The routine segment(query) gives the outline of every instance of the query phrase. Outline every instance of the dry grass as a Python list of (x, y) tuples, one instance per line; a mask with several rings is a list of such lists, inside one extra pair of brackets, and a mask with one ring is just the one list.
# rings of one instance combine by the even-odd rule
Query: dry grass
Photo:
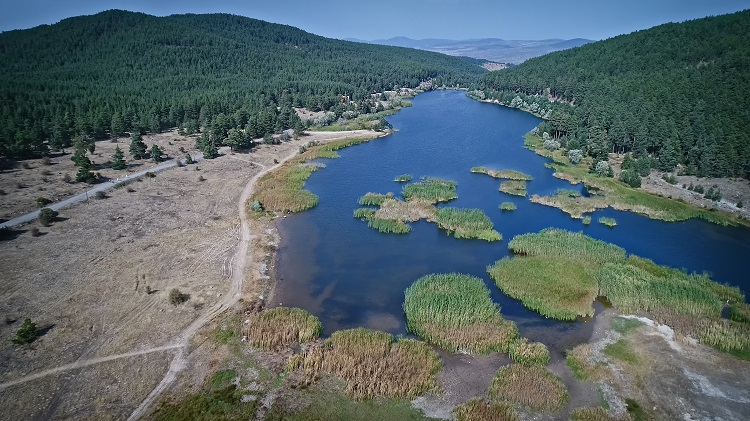
[(474, 398), (459, 406), (454, 410), (454, 414), (456, 421), (517, 421), (519, 418), (510, 406), (505, 404), (500, 403), (488, 402), (480, 398)]
[(535, 366), (533, 365), (545, 366), (549, 363), (550, 355), (548, 348), (542, 342), (529, 342), (526, 338), (522, 338), (515, 341), (509, 346), (509, 355), (513, 361), (526, 366)]
[(582, 408), (578, 408), (573, 411), (571, 415), (571, 421), (630, 421), (631, 417), (627, 412), (619, 416), (612, 416), (603, 407), (584, 407)]
[(526, 181), (518, 180), (509, 180), (501, 183), (499, 190), (501, 192), (517, 196), (525, 197), (527, 193), (526, 188)]
[(326, 373), (342, 378), (347, 384), (347, 393), (357, 399), (371, 398), (380, 396), (411, 399), (428, 391), (437, 391), (438, 387), (435, 376), (442, 367), (442, 363), (437, 353), (424, 342), (402, 338), (395, 342), (391, 334), (360, 328), (335, 332), (324, 344), (315, 344), (300, 354), (291, 358), (288, 363), (288, 368), (309, 383), (315, 381), (321, 374)]
[(602, 378), (602, 367), (591, 363), (593, 350), (591, 344), (587, 343), (583, 343), (566, 352), (566, 363), (577, 380), (582, 381), (591, 379), (596, 380)]
[(473, 167), (471, 170), (472, 173), (479, 173), (488, 175), (494, 178), (514, 180), (525, 181), (531, 181), (532, 177), (524, 173), (518, 171), (512, 170), (500, 170), (502, 171), (488, 169), (484, 167)]
[(475, 353), (486, 354), (493, 351), (508, 352), (509, 346), (517, 339), (517, 329), (514, 323), (503, 319), (496, 304), (491, 300), (489, 291), (481, 279), (467, 275), (451, 273), (452, 274), (433, 274), (422, 277), (413, 283), (405, 292), (404, 310), (407, 318), (407, 329), (429, 342), (451, 351), (461, 350)]
[(608, 208), (606, 201), (600, 197), (572, 197), (567, 194), (559, 194), (551, 196), (547, 196), (531, 195), (531, 202), (553, 207), (557, 208), (568, 214), (573, 218), (578, 219), (582, 219), (585, 213), (590, 213), (600, 209)]
[(525, 366), (518, 364), (513, 364), (501, 368), (497, 373), (490, 388), (488, 393), (491, 400), (512, 405), (519, 405), (533, 409), (554, 411), (563, 407), (568, 399), (568, 392), (561, 380), (546, 368), (538, 366)]
[(255, 347), (270, 350), (279, 350), (290, 346), (296, 343), (306, 343), (317, 339), (322, 330), (322, 325), (316, 317), (303, 310), (296, 308), (279, 307), (260, 312), (251, 317), (245, 331), (249, 344)]
[(375, 214), (376, 217), (384, 219), (398, 220), (406, 222), (415, 222), (421, 219), (432, 219), (438, 210), (430, 203), (424, 200), (416, 200), (404, 201), (396, 199), (387, 199), (382, 204)]

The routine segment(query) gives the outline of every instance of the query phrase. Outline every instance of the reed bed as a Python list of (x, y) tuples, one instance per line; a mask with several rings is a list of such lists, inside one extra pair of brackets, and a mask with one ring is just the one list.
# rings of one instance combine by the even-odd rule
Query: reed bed
[(381, 206), (386, 199), (393, 198), (393, 193), (382, 194), (369, 192), (363, 196), (358, 199), (358, 204), (362, 206)]
[(250, 345), (267, 350), (278, 350), (286, 348), (296, 343), (305, 343), (315, 340), (322, 331), (322, 325), (316, 317), (303, 310), (296, 308), (280, 307), (266, 310), (252, 316), (245, 330), (245, 334)]
[(605, 200), (599, 197), (572, 197), (568, 195), (563, 195), (558, 194), (551, 196), (546, 196), (532, 195), (530, 199), (531, 202), (557, 208), (566, 213), (575, 219), (580, 219), (584, 217), (584, 214), (593, 212), (599, 209), (607, 208), (608, 206)]
[(591, 238), (579, 232), (577, 233), (555, 228), (548, 228), (539, 232), (520, 235), (513, 238), (509, 244), (509, 249), (516, 254), (528, 256), (566, 257), (568, 258), (592, 263), (625, 262), (627, 254), (621, 247)]
[(474, 353), (485, 354), (495, 351), (507, 353), (510, 345), (516, 340), (518, 333), (514, 323), (503, 319), (497, 306), (491, 299), (489, 290), (481, 279), (463, 274), (450, 273), (426, 275), (414, 282), (405, 292), (404, 309), (407, 321), (407, 329), (429, 342), (450, 351), (466, 351)]
[(631, 421), (632, 419), (627, 412), (621, 415), (617, 416), (610, 415), (607, 410), (601, 407), (582, 407), (574, 410), (571, 414), (571, 421)]
[(308, 150), (301, 155), (303, 160), (308, 161), (321, 158), (338, 158), (339, 156), (335, 151), (351, 146), (357, 145), (372, 140), (376, 136), (368, 138), (348, 138), (317, 145), (312, 146), (307, 149)]
[(611, 264), (606, 264), (598, 271), (597, 276), (601, 295), (605, 295), (618, 309), (624, 312), (644, 312), (666, 311), (681, 315), (720, 318), (723, 303), (712, 289), (698, 276), (680, 276), (658, 277), (640, 268), (626, 264)]
[(433, 178), (427, 178), (418, 182), (405, 185), (402, 190), (403, 197), (408, 201), (419, 199), (425, 200), (433, 204), (441, 202), (446, 202), (457, 198), (456, 190), (457, 182)]
[(499, 191), (505, 193), (512, 195), (524, 197), (527, 195), (526, 185), (526, 181), (518, 180), (509, 180), (501, 183)]
[(682, 315), (667, 311), (660, 311), (653, 314), (654, 320), (658, 322), (669, 326), (682, 335), (694, 338), (700, 342), (743, 359), (750, 360), (750, 324), (731, 320)]
[(750, 323), (750, 305), (743, 303), (737, 303), (730, 305), (730, 319), (737, 322), (744, 323)]
[(484, 240), (490, 242), (495, 241), (499, 241), (503, 238), (497, 231), (493, 230), (493, 223), (484, 213), (481, 209), (463, 209), (447, 207), (439, 209), (436, 215), (435, 220), (439, 227), (453, 233), (455, 238), (478, 239)]
[(484, 167), (474, 167), (470, 169), (472, 173), (479, 173), (488, 175), (494, 178), (503, 179), (515, 180), (522, 181), (531, 181), (532, 177), (526, 174), (519, 171), (511, 170), (500, 170), (502, 171), (488, 169)]
[(555, 192), (555, 196), (561, 196), (574, 198), (582, 196), (581, 195), (581, 194), (578, 190), (568, 189), (559, 189)]
[(589, 216), (585, 216), (584, 218), (583, 216), (582, 223), (585, 225), (590, 225), (591, 223), (592, 218)]
[(358, 219), (367, 220), (375, 215), (376, 211), (375, 209), (369, 208), (358, 208), (353, 212), (353, 216)]
[(418, 200), (404, 201), (396, 199), (386, 199), (377, 211), (375, 216), (384, 219), (389, 219), (398, 220), (406, 222), (416, 222), (422, 219), (432, 219), (438, 210), (432, 204), (424, 200)]
[(617, 222), (614, 218), (606, 217), (602, 217), (597, 221), (601, 224), (611, 228), (617, 226)]
[(500, 210), (505, 211), (512, 211), (516, 210), (516, 205), (512, 202), (504, 202), (499, 206)]
[(368, 227), (375, 229), (382, 233), (391, 234), (407, 234), (411, 231), (411, 227), (400, 220), (384, 219), (376, 216), (372, 216), (367, 219)]
[(442, 362), (436, 352), (424, 342), (402, 338), (395, 342), (391, 334), (360, 328), (335, 332), (325, 343), (312, 346), (288, 361), (287, 368), (311, 383), (325, 373), (341, 378), (346, 382), (347, 393), (356, 399), (363, 399), (381, 396), (405, 399), (411, 399), (426, 392), (438, 390), (436, 375), (442, 367)]
[(260, 202), (266, 210), (280, 212), (299, 212), (316, 206), (318, 202), (318, 197), (312, 193), (304, 189), (306, 179), (321, 166), (308, 164), (296, 159), (294, 162), (288, 163), (260, 178), (257, 184), (256, 193), (250, 198), (248, 204), (256, 200)]
[(495, 402), (489, 402), (480, 398), (474, 398), (455, 408), (453, 413), (456, 421), (518, 421), (519, 419), (517, 415), (509, 405)]
[(593, 316), (594, 310), (592, 305), (598, 294), (599, 290), (591, 265), (567, 257), (532, 256), (520, 258), (503, 258), (487, 268), (489, 275), (503, 292), (513, 298), (520, 300), (524, 306), (537, 312), (546, 317), (562, 320), (573, 320), (580, 316)]
[(533, 409), (553, 411), (560, 409), (568, 402), (568, 392), (561, 380), (546, 368), (539, 366), (524, 366), (516, 363), (500, 368), (494, 378), (488, 393), (491, 400), (512, 405), (519, 405)]
[(408, 182), (412, 180), (412, 175), (410, 174), (401, 174), (394, 179), (394, 181), (399, 182)]
[(550, 358), (550, 354), (548, 348), (542, 342), (530, 342), (525, 338), (519, 338), (509, 345), (509, 357), (515, 362), (527, 366), (533, 366), (535, 365), (546, 366)]

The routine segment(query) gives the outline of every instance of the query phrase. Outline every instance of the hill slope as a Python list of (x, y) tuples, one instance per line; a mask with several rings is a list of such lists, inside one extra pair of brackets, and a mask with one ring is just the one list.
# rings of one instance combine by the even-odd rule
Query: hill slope
[(339, 95), (346, 94), (359, 101), (369, 97), (369, 93), (399, 86), (414, 87), (421, 81), (432, 78), (440, 84), (466, 84), (476, 80), (484, 71), (476, 60), (452, 57), (418, 50), (352, 43), (316, 36), (295, 28), (232, 15), (176, 15), (163, 17), (113, 10), (94, 15), (66, 19), (54, 25), (0, 34), (0, 155), (20, 157), (45, 153), (47, 140), (57, 146), (68, 144), (72, 135), (83, 133), (100, 139), (112, 132), (148, 129), (153, 131), (190, 122), (204, 126), (221, 113), (231, 117), (232, 127), (263, 118), (267, 131), (289, 126), (287, 115), (292, 105), (305, 105), (314, 109), (330, 109), (337, 104)]
[[(664, 25), (532, 59), (510, 70), (486, 75), (482, 83), (485, 96), (509, 104), (517, 94), (532, 108), (549, 111), (549, 124), (542, 127), (572, 149), (583, 148), (590, 155), (599, 156), (612, 151), (629, 151), (658, 158), (656, 165), (664, 170), (671, 170), (678, 164), (684, 164), (688, 173), (700, 175), (750, 177), (750, 131), (746, 128), (750, 117), (750, 10), (734, 14)], [(560, 101), (552, 107), (542, 97)], [(576, 104), (572, 108), (566, 102)]]

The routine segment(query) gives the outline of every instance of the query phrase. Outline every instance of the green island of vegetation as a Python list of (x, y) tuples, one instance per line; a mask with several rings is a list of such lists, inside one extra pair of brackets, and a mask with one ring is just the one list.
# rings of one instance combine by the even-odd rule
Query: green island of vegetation
[(600, 217), (598, 221), (601, 224), (611, 228), (617, 226), (617, 222), (614, 218), (606, 217)]
[(471, 168), (471, 173), (479, 173), (488, 175), (494, 178), (513, 180), (526, 181), (531, 181), (532, 177), (524, 173), (518, 171), (512, 170), (500, 170), (502, 171), (488, 169), (484, 167), (475, 167)]
[(503, 211), (512, 211), (516, 210), (516, 205), (512, 202), (504, 202), (498, 207)]
[(524, 197), (527, 195), (526, 186), (526, 181), (520, 180), (509, 180), (501, 183), (498, 191), (511, 195)]
[(451, 274), (431, 274), (418, 279), (405, 291), (404, 310), (407, 321), (407, 329), (428, 342), (450, 351), (461, 351), (482, 354), (493, 352), (508, 353), (512, 360), (522, 365), (546, 365), (549, 360), (549, 352), (543, 343), (530, 343), (524, 338), (520, 338), (515, 324), (502, 318), (500, 310), (490, 297), (490, 292), (481, 279), (463, 274), (449, 273)]
[[(750, 309), (740, 289), (714, 282), (705, 274), (689, 274), (676, 269), (658, 265), (650, 260), (627, 254), (622, 248), (577, 233), (550, 228), (537, 233), (520, 235), (510, 240), (509, 249), (517, 256), (502, 259), (486, 269), (499, 288), (508, 295), (519, 300), (527, 307), (547, 317), (564, 320), (593, 315), (592, 302), (598, 296), (605, 296), (620, 312), (648, 312), (659, 322), (673, 327), (678, 333), (695, 338), (701, 342), (744, 359), (750, 359)], [(729, 305), (730, 319), (722, 319), (722, 308)]]
[(412, 180), (412, 178), (411, 174), (401, 174), (394, 179), (394, 181), (399, 182), (408, 182)]
[(446, 202), (457, 198), (455, 182), (431, 178), (425, 178), (418, 182), (405, 185), (402, 190), (403, 201), (398, 199), (391, 193), (384, 194), (372, 193), (367, 193), (359, 199), (359, 205), (364, 206), (378, 206), (380, 209), (368, 208), (358, 208), (353, 213), (353, 217), (368, 221), (368, 226), (383, 233), (406, 234), (410, 232), (412, 228), (405, 222), (414, 222), (424, 219), (430, 222), (436, 223), (438, 227), (452, 233), (455, 238), (472, 239), (479, 239), (487, 241), (501, 241), (502, 235), (494, 230), (492, 221), (480, 209), (438, 208), (433, 205), (439, 202)]

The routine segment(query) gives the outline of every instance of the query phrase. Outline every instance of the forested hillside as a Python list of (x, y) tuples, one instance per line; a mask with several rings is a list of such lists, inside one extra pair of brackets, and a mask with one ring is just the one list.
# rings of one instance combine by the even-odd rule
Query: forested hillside
[(181, 125), (192, 130), (216, 123), (224, 128), (247, 127), (258, 136), (295, 125), (292, 106), (304, 106), (316, 110), (336, 108), (341, 95), (348, 95), (362, 107), (371, 93), (398, 87), (415, 87), (422, 81), (433, 78), (438, 85), (464, 85), (476, 81), (483, 71), (478, 60), (453, 57), (424, 51), (347, 42), (320, 37), (295, 28), (232, 15), (178, 15), (163, 17), (120, 11), (108, 11), (96, 15), (70, 18), (53, 25), (0, 33), (0, 155), (16, 158), (38, 156), (53, 148), (70, 145), (73, 136), (86, 135), (96, 139), (131, 131), (156, 131)]
[(529, 60), (515, 68), (486, 75), (481, 83), (484, 96), (541, 114), (549, 120), (541, 128), (570, 149), (582, 149), (591, 156), (602, 157), (608, 152), (632, 152), (638, 156), (650, 156), (654, 165), (666, 171), (681, 163), (689, 174), (712, 176), (740, 176), (750, 179), (750, 10), (738, 13), (661, 26)]

